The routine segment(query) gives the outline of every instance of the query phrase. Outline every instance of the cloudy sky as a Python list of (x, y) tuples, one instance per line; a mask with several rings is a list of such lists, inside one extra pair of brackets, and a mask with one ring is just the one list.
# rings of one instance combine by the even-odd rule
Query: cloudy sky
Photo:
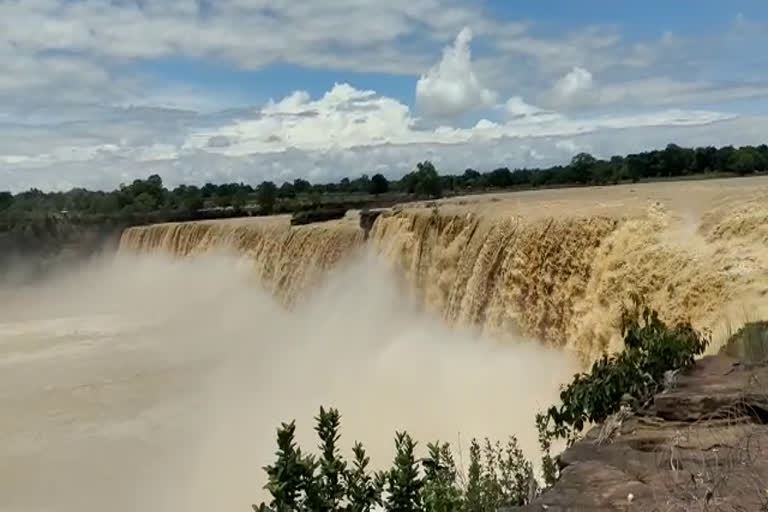
[(169, 184), (232, 181), (290, 180), (302, 176), (318, 183), (377, 171), (396, 178), (424, 159), (431, 159), (442, 172), (562, 163), (581, 150), (605, 157), (675, 143), (683, 145), (768, 143), (768, 1), (722, 0), (619, 2), (612, 0), (557, 1), (451, 0), (0, 0), (0, 189), (108, 188), (156, 172)]

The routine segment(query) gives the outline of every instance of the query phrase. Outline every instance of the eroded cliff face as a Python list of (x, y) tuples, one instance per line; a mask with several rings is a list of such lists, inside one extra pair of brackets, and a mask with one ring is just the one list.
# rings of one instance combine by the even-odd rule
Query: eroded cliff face
[(768, 314), (763, 298), (768, 291), (768, 181), (749, 181), (746, 187), (732, 185), (735, 180), (726, 184), (676, 184), (644, 188), (613, 187), (602, 189), (519, 194), (477, 199), (474, 204), (459, 199), (430, 206), (417, 205), (385, 212), (362, 230), (355, 214), (338, 221), (291, 228), (285, 218), (169, 224), (128, 229), (122, 237), (121, 250), (160, 251), (183, 257), (215, 250), (234, 251), (254, 272), (255, 277), (286, 304), (291, 305), (328, 271), (362, 246), (383, 257), (424, 304), (451, 324), (472, 325), (496, 337), (524, 335), (579, 352), (587, 360), (621, 347), (618, 326), (621, 308), (634, 292), (641, 295), (669, 321), (690, 319), (696, 327), (712, 329), (715, 351), (728, 333), (747, 321)]

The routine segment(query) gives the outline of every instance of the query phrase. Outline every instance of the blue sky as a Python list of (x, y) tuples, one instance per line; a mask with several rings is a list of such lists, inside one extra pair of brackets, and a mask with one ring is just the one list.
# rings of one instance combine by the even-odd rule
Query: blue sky
[(568, 161), (576, 152), (587, 151), (603, 156), (663, 146), (670, 142), (687, 145), (764, 143), (768, 140), (768, 35), (768, 3), (761, 1), (633, 2), (595, 1), (323, 0), (123, 0), (0, 0), (0, 189), (92, 187), (107, 188), (157, 171), (168, 183), (241, 180), (253, 183), (304, 177), (320, 182), (377, 171), (395, 178), (429, 157), (448, 173), (474, 168), (544, 166)]

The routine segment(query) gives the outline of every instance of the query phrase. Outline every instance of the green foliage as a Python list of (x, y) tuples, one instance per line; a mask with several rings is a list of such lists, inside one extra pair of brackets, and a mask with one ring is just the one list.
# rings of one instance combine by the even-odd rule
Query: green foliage
[(321, 406), (319, 415), (315, 418), (317, 425), (315, 429), (321, 441), (320, 447), (321, 451), (321, 456), (319, 460), (319, 475), (316, 481), (318, 500), (316, 510), (321, 512), (338, 510), (339, 506), (345, 495), (345, 483), (347, 472), (346, 464), (342, 459), (337, 447), (337, 443), (339, 439), (340, 415), (338, 411), (334, 409), (326, 410)]
[(658, 313), (645, 306), (638, 297), (633, 297), (633, 306), (624, 309), (622, 316), (622, 331), (625, 348), (623, 352), (603, 357), (593, 364), (590, 372), (575, 375), (573, 381), (560, 391), (560, 407), (552, 406), (545, 414), (541, 413), (535, 417), (541, 446), (544, 453), (543, 468), (546, 483), (551, 484), (556, 477), (556, 466), (550, 454), (552, 440), (563, 439), (572, 444), (588, 422), (596, 423), (604, 421), (608, 416), (618, 411), (623, 402), (629, 401), (635, 405), (642, 405), (660, 389), (665, 372), (688, 367), (694, 363), (695, 357), (702, 354), (709, 342), (709, 337), (694, 330), (689, 323), (680, 323), (670, 328), (660, 320)]
[(274, 211), (274, 207), (277, 196), (277, 188), (275, 184), (269, 181), (264, 181), (257, 188), (257, 200), (259, 204), (261, 212), (268, 215)]
[(416, 457), (417, 443), (405, 432), (397, 432), (395, 438), (396, 453), (391, 468), (374, 474), (369, 470), (370, 460), (361, 444), (355, 442), (353, 450), (354, 458), (351, 464), (345, 463), (338, 448), (340, 436), (340, 416), (337, 410), (321, 408), (317, 417), (315, 430), (320, 440), (318, 458), (303, 454), (294, 442), (295, 422), (284, 423), (278, 431), (276, 461), (265, 468), (268, 480), (265, 486), (272, 498), (269, 504), (252, 505), (255, 512), (320, 511), (369, 512), (380, 507), (389, 512), (485, 512), (528, 503), (532, 493), (533, 467), (524, 457), (515, 438), (511, 437), (506, 446), (485, 440), (484, 450), (475, 439), (471, 442), (469, 474), (466, 480), (459, 474), (449, 443), (427, 443), (427, 454), (422, 460)]
[(369, 193), (376, 195), (385, 193), (389, 191), (389, 181), (381, 174), (375, 174), (370, 181), (369, 189)]
[(279, 512), (304, 510), (313, 495), (314, 475), (317, 464), (312, 456), (304, 456), (296, 445), (295, 440), (295, 422), (282, 424), (277, 433), (278, 450), (276, 454), (277, 459), (273, 465), (264, 468), (269, 480), (265, 486), (272, 496), (269, 510), (265, 504), (253, 508), (260, 511), (271, 510)]
[(465, 493), (465, 512), (483, 512), (485, 509), (483, 475), (481, 448), (477, 440), (473, 439), (470, 445), (470, 462), (468, 470), (467, 486)]
[(535, 481), (532, 464), (525, 458), (515, 438), (511, 437), (505, 447), (500, 442), (492, 443), (486, 438), (482, 447), (478, 441), (473, 440), (470, 446), (470, 460), (465, 507), (465, 512), (480, 512), (508, 507), (526, 505), (536, 490)]
[[(205, 216), (213, 217), (216, 210), (232, 210), (235, 214), (252, 213), (294, 212), (302, 209), (308, 202), (326, 206), (332, 201), (338, 207), (363, 207), (373, 200), (366, 195), (390, 194), (389, 201), (401, 201), (405, 193), (417, 198), (436, 198), (449, 191), (460, 192), (587, 184), (604, 184), (712, 173), (733, 173), (741, 175), (768, 171), (768, 145), (686, 148), (670, 143), (666, 148), (622, 156), (614, 156), (606, 160), (584, 153), (576, 154), (570, 163), (547, 168), (515, 169), (500, 167), (484, 173), (469, 168), (457, 175), (440, 175), (431, 161), (418, 162), (415, 170), (391, 183), (379, 173), (370, 178), (364, 174), (355, 179), (343, 178), (337, 183), (315, 184), (300, 178), (284, 183), (277, 190), (272, 182), (265, 182), (256, 190), (249, 184), (241, 183), (205, 184), (201, 187), (183, 184), (169, 191), (158, 174), (126, 184), (113, 191), (93, 191), (77, 188), (64, 192), (44, 192), (34, 188), (15, 194), (0, 191), (0, 234), (11, 231), (36, 216), (67, 214), (74, 222), (97, 224), (131, 224), (160, 221), (183, 220)], [(259, 203), (259, 210), (249, 204)]]
[(403, 177), (401, 181), (404, 185), (405, 189), (408, 193), (423, 197), (437, 198), (442, 195), (442, 185), (441, 180), (434, 165), (429, 161), (425, 161), (417, 164), (417, 170), (407, 174)]
[(13, 201), (13, 196), (10, 192), (4, 191), (0, 191), (0, 211), (4, 210), (8, 208), (12, 205)]
[(460, 510), (462, 502), (462, 494), (457, 485), (457, 470), (449, 443), (438, 443), (427, 444), (428, 456), (421, 461), (424, 471), (423, 501), (424, 509), (429, 512), (449, 512)]
[(370, 459), (367, 455), (362, 445), (358, 442), (353, 446), (354, 459), (351, 470), (346, 473), (346, 485), (348, 505), (346, 509), (350, 512), (368, 512), (376, 506), (382, 506), (382, 501), (381, 497), (385, 483), (384, 474), (379, 474), (371, 475), (368, 469)]
[(387, 510), (402, 512), (417, 512), (421, 510), (422, 502), (421, 490), (423, 483), (419, 476), (419, 469), (414, 453), (416, 444), (406, 432), (397, 432), (395, 441), (396, 453), (393, 466), (386, 474), (386, 486), (387, 496), (385, 501)]

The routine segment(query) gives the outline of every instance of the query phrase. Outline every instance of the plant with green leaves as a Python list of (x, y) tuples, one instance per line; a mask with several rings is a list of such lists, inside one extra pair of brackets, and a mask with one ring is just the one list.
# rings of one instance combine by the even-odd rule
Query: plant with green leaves
[(530, 500), (536, 492), (535, 479), (532, 465), (524, 456), (516, 438), (510, 437), (505, 447), (499, 441), (492, 443), (487, 437), (482, 445), (476, 440), (472, 440), (470, 447), (470, 462), (467, 486), (465, 494), (465, 512), (479, 512), (528, 504)]
[(421, 461), (424, 472), (423, 498), (424, 510), (431, 512), (450, 512), (460, 510), (462, 502), (462, 494), (457, 485), (457, 470), (449, 443), (437, 443), (427, 444), (428, 455)]
[(392, 512), (485, 512), (507, 507), (527, 504), (532, 496), (533, 469), (521, 451), (515, 438), (511, 437), (506, 446), (486, 440), (483, 445), (473, 439), (470, 448), (470, 465), (466, 481), (458, 472), (450, 444), (438, 442), (427, 444), (427, 455), (419, 460), (416, 455), (417, 443), (405, 432), (397, 432), (395, 439), (396, 454), (392, 465), (387, 471), (369, 472), (370, 459), (360, 443), (355, 443), (353, 450), (354, 459), (350, 465), (344, 461), (338, 448), (341, 416), (337, 410), (321, 408), (315, 419), (315, 430), (320, 440), (320, 457), (305, 456), (295, 444), (295, 422), (285, 423), (278, 430), (278, 447), (276, 462), (264, 468), (269, 479), (265, 487), (272, 496), (271, 502), (252, 507), (257, 512), (302, 512), (306, 511), (347, 512), (369, 512), (379, 507)]
[(586, 424), (601, 422), (618, 411), (622, 403), (628, 402), (639, 408), (661, 388), (665, 372), (690, 367), (697, 356), (702, 354), (709, 343), (709, 336), (698, 332), (687, 322), (682, 322), (670, 327), (660, 320), (658, 313), (647, 307), (638, 296), (632, 296), (632, 306), (623, 309), (621, 322), (625, 348), (623, 352), (603, 357), (593, 364), (590, 372), (575, 375), (573, 381), (560, 391), (561, 406), (553, 406), (545, 413), (537, 414), (536, 421), (541, 447), (544, 453), (543, 466), (545, 481), (551, 485), (556, 478), (557, 468), (550, 452), (552, 440), (565, 439), (569, 447), (577, 439)]
[(467, 481), (464, 497), (464, 508), (466, 512), (482, 512), (486, 510), (486, 504), (484, 500), (484, 493), (482, 459), (480, 444), (474, 438), (471, 442), (469, 451), (470, 459), (470, 463), (468, 468)]
[(353, 448), (353, 452), (355, 457), (350, 470), (346, 472), (346, 487), (348, 504), (346, 510), (349, 512), (369, 512), (376, 506), (382, 506), (382, 493), (385, 483), (385, 477), (383, 473), (370, 474), (368, 470), (370, 459), (367, 455), (361, 443), (356, 442)]
[(415, 455), (416, 443), (407, 432), (396, 432), (395, 444), (396, 448), (396, 454), (393, 462), (393, 466), (386, 474), (386, 494), (385, 504), (386, 510), (395, 512), (418, 512), (422, 510), (422, 492), (423, 482), (420, 477), (419, 467)]
[(295, 442), (295, 421), (288, 423), (283, 423), (277, 432), (277, 438), (278, 450), (276, 454), (277, 459), (274, 464), (264, 467), (268, 480), (265, 487), (273, 497), (269, 506), (264, 503), (258, 506), (254, 505), (253, 509), (258, 512), (272, 511), (279, 512), (291, 512), (301, 510), (307, 510), (313, 497), (314, 475), (317, 464), (312, 456), (304, 456)]
[(325, 409), (321, 406), (319, 414), (315, 419), (316, 423), (315, 429), (321, 441), (320, 447), (321, 455), (318, 461), (319, 474), (315, 480), (315, 484), (317, 499), (314, 510), (325, 512), (339, 510), (340, 505), (346, 494), (345, 485), (347, 478), (347, 465), (340, 455), (337, 445), (340, 437), (340, 415), (337, 409)]

